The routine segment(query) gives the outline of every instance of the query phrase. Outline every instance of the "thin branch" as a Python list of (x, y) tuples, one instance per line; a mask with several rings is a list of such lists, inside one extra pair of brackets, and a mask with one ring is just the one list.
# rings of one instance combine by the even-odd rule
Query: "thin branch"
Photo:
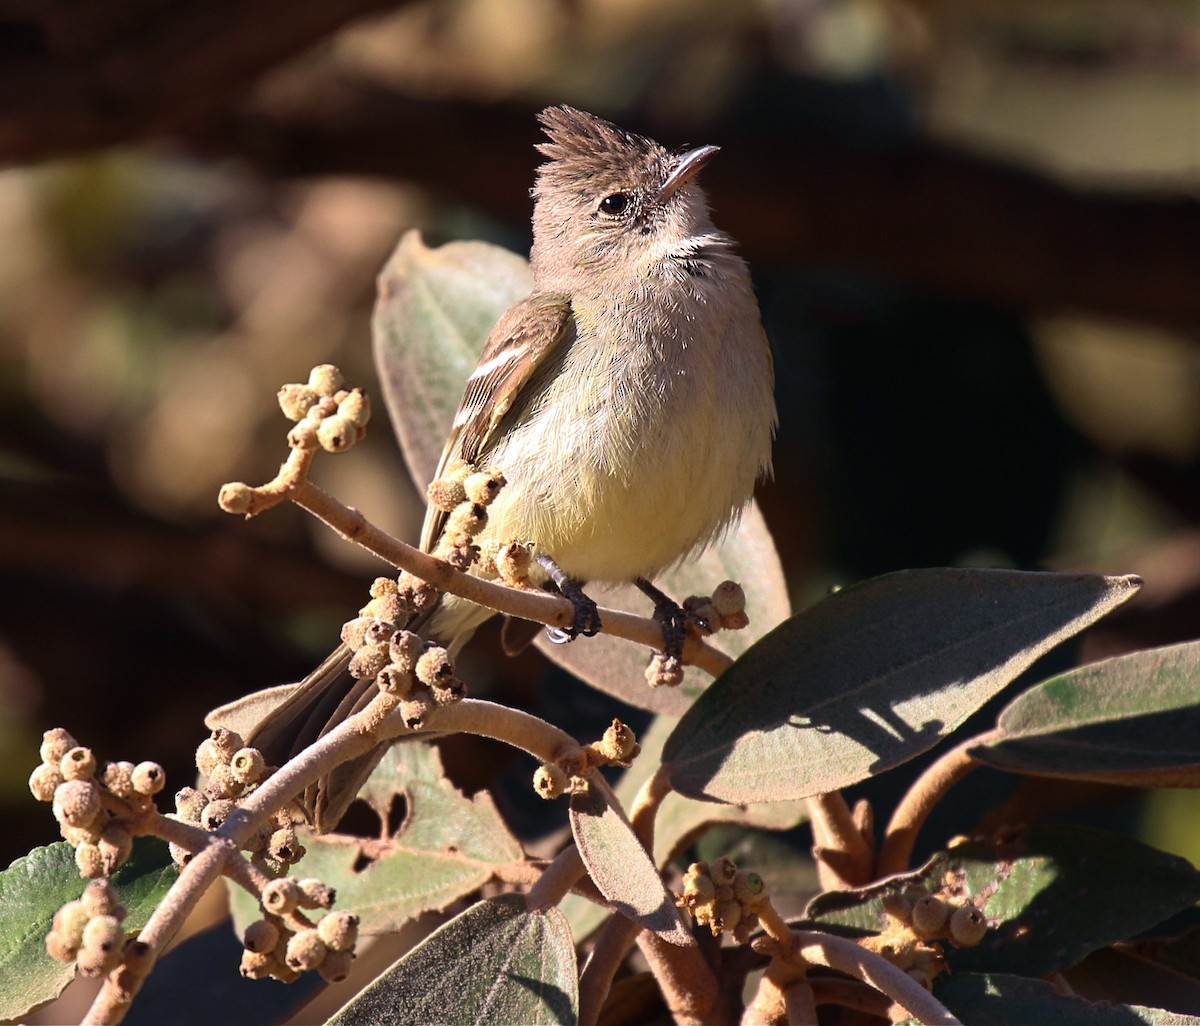
[(597, 941), (580, 974), (579, 987), (579, 1021), (582, 1026), (593, 1026), (598, 1020), (600, 1011), (612, 985), (615, 975), (642, 928), (636, 922), (618, 914), (609, 919), (599, 933)]
[(907, 868), (918, 832), (928, 815), (950, 788), (975, 768), (978, 764), (969, 756), (969, 750), (988, 741), (996, 732), (993, 731), (970, 738), (948, 751), (926, 769), (912, 785), (896, 808), (886, 829), (876, 864), (876, 876), (883, 877), (902, 872)]
[(531, 912), (537, 912), (558, 904), (586, 874), (585, 867), (576, 845), (572, 843), (565, 848), (545, 869), (537, 881), (526, 895), (526, 907)]
[(643, 930), (636, 936), (637, 944), (647, 961), (677, 1026), (720, 1026), (731, 1021), (731, 1014), (723, 999), (717, 978), (698, 945), (687, 947), (671, 944), (650, 931)]
[[(865, 884), (871, 879), (874, 859), (870, 846), (860, 831), (853, 815), (841, 793), (837, 791), (810, 797), (807, 803), (814, 836), (814, 848), (838, 854), (834, 860), (817, 859), (817, 866), (821, 885), (827, 889), (841, 889), (847, 884), (854, 886)], [(829, 874), (831, 868), (836, 876)]]
[(916, 981), (892, 963), (871, 952), (867, 951), (851, 940), (813, 931), (794, 931), (799, 948), (798, 955), (806, 964), (822, 965), (847, 973), (879, 990), (905, 1009), (924, 1026), (962, 1026), (958, 1019)]

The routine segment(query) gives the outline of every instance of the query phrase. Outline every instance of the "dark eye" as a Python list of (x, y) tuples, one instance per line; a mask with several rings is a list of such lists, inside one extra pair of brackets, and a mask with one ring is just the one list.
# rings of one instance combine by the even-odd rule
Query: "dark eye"
[(617, 216), (625, 212), (629, 205), (630, 201), (629, 194), (618, 192), (607, 196), (600, 202), (600, 210), (607, 215)]

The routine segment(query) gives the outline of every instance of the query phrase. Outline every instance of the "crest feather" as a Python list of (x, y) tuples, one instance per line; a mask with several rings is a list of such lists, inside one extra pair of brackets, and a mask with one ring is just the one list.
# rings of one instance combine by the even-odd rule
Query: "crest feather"
[(667, 167), (671, 157), (662, 146), (648, 138), (625, 130), (602, 118), (566, 105), (546, 108), (537, 116), (549, 139), (535, 148), (550, 161), (538, 169), (538, 178), (565, 179), (588, 178), (600, 171), (617, 167)]

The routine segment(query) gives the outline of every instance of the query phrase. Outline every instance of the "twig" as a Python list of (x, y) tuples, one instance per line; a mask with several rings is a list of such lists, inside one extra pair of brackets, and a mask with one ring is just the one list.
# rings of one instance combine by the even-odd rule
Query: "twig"
[(611, 988), (614, 976), (642, 928), (636, 922), (623, 916), (617, 915), (610, 918), (599, 933), (596, 943), (580, 974), (579, 989), (579, 1021), (582, 1026), (593, 1026), (598, 1020), (600, 1011)]
[(798, 945), (798, 957), (809, 965), (823, 965), (849, 974), (875, 988), (903, 1007), (924, 1026), (961, 1026), (960, 1022), (938, 1001), (917, 982), (896, 966), (872, 952), (867, 951), (851, 940), (813, 931), (793, 931)]
[(886, 829), (876, 864), (876, 875), (881, 877), (903, 872), (907, 867), (918, 832), (928, 815), (949, 789), (978, 765), (969, 755), (969, 750), (988, 741), (996, 732), (992, 731), (966, 740), (948, 751), (926, 769), (912, 785), (896, 808)]
[[(573, 604), (563, 598), (535, 590), (515, 589), (459, 571), (446, 562), (403, 542), (372, 524), (362, 513), (342, 503), (306, 479), (313, 451), (293, 450), (274, 481), (253, 489), (248, 507), (240, 510), (248, 519), (285, 500), (292, 501), (322, 521), (347, 541), (356, 543), (399, 569), (406, 570), (439, 589), (505, 614), (557, 627), (570, 627), (575, 615)], [(601, 608), (602, 632), (657, 650), (662, 644), (662, 628), (656, 621), (616, 609)], [(690, 634), (684, 642), (682, 660), (717, 677), (732, 661), (728, 655)]]
[[(873, 853), (866, 839), (860, 831), (850, 810), (840, 792), (836, 791), (810, 797), (807, 802), (816, 848), (838, 853), (840, 857), (831, 864), (822, 859), (817, 860), (818, 875), (822, 886), (827, 889), (843, 889), (846, 883), (855, 886), (869, 882), (872, 876)], [(833, 869), (837, 878), (830, 877), (829, 869)]]
[(677, 1026), (719, 1026), (730, 1021), (730, 1011), (725, 1005), (717, 978), (698, 945), (686, 947), (669, 943), (650, 931), (644, 930), (637, 934), (636, 941), (652, 972)]
[(635, 834), (649, 853), (653, 856), (655, 821), (657, 813), (663, 801), (671, 791), (668, 775), (661, 763), (639, 789), (631, 806), (629, 816), (630, 822)]
[(526, 895), (526, 907), (531, 912), (536, 912), (558, 904), (562, 899), (586, 873), (582, 859), (575, 844), (571, 843), (545, 868), (540, 877)]

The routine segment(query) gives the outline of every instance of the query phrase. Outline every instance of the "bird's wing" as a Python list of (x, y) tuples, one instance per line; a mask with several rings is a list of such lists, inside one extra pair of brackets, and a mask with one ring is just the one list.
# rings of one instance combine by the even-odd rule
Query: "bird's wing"
[[(534, 293), (508, 309), (491, 330), (476, 367), (468, 379), (434, 477), (439, 478), (452, 466), (461, 463), (472, 464), (491, 446), (497, 427), (528, 384), (570, 335), (573, 321), (569, 297), (556, 293)], [(448, 515), (430, 504), (427, 510), (421, 538), (421, 549), (431, 552), (439, 537)]]

